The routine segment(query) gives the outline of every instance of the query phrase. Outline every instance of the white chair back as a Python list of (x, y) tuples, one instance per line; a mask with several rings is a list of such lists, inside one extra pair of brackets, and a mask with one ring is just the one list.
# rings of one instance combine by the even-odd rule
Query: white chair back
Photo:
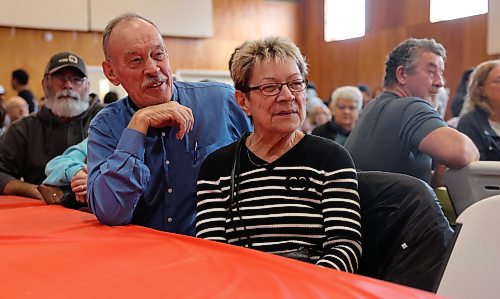
[(460, 215), (467, 207), (480, 200), (489, 197), (500, 194), (500, 161), (479, 161), (471, 163), (467, 166), (460, 169), (450, 169), (445, 173), (444, 178), (450, 199), (457, 215)]
[(458, 228), (456, 239), (438, 288), (437, 294), (444, 297), (457, 299), (468, 298), (498, 298), (500, 290), (500, 195), (496, 195), (482, 200), (468, 207), (457, 219)]

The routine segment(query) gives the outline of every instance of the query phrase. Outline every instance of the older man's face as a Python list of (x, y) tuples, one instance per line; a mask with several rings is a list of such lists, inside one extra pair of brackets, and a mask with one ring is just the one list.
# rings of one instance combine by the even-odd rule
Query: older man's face
[(116, 85), (121, 84), (132, 99), (135, 104), (140, 108), (167, 102), (171, 100), (173, 91), (173, 83), (168, 54), (164, 46), (162, 37), (156, 28), (147, 22), (139, 19), (131, 19), (133, 20), (124, 21), (116, 25), (109, 38), (107, 49), (108, 57), (103, 63), (104, 73), (111, 82)]
[(414, 71), (407, 75), (405, 87), (407, 89), (408, 95), (421, 98), (431, 103), (433, 98), (437, 97), (440, 88), (444, 86), (445, 81), (443, 73), (444, 71), (444, 63), (443, 58), (431, 52), (423, 51), (418, 52), (418, 62)]
[(74, 68), (70, 67), (66, 67), (45, 77), (42, 83), (44, 88), (45, 96), (45, 105), (57, 116), (63, 118), (71, 118), (80, 115), (88, 109), (89, 105), (89, 83), (87, 78), (82, 76), (80, 72)]

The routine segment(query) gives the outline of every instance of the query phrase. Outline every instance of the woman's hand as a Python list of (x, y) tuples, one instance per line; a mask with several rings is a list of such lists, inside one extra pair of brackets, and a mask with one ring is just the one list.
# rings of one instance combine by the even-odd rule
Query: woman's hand
[(71, 187), (73, 192), (75, 193), (77, 202), (86, 203), (87, 199), (86, 200), (87, 192), (87, 169), (85, 164), (84, 167), (75, 174), (71, 181)]

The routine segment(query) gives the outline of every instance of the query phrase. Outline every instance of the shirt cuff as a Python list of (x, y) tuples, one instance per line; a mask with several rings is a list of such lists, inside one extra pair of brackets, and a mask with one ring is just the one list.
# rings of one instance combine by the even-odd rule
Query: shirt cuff
[(117, 146), (117, 150), (126, 152), (137, 157), (142, 160), (144, 159), (144, 147), (146, 136), (140, 132), (129, 128), (125, 128), (122, 133), (122, 135)]

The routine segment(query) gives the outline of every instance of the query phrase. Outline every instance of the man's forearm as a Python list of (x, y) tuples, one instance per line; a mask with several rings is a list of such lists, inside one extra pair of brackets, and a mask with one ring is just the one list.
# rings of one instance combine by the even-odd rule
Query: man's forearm
[(38, 199), (42, 199), (41, 193), (37, 190), (37, 186), (33, 184), (28, 183), (15, 179), (10, 181), (5, 185), (4, 191), (3, 189), (3, 194), (8, 195), (16, 195), (29, 197)]

